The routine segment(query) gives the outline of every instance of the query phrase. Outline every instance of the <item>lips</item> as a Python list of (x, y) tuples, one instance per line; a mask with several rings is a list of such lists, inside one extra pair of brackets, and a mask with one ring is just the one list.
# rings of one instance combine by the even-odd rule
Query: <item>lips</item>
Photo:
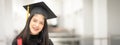
[(33, 27), (34, 31), (38, 31), (40, 29)]

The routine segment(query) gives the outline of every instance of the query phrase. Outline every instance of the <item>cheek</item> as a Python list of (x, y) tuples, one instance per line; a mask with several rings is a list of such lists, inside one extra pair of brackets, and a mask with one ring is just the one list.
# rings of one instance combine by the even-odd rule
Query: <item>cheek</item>
[(30, 22), (29, 26), (30, 30), (34, 24), (33, 22)]
[(34, 25), (30, 23), (29, 26), (31, 32), (32, 29), (32, 25)]
[(40, 25), (39, 28), (39, 30), (42, 30), (44, 26), (45, 25)]

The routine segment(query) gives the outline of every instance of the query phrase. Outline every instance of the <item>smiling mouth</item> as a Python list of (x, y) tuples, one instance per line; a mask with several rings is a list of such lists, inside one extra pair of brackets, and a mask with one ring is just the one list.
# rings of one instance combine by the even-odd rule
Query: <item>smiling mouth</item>
[(38, 29), (34, 29), (34, 31), (38, 31)]
[(34, 32), (35, 31), (38, 31), (39, 29), (33, 27)]

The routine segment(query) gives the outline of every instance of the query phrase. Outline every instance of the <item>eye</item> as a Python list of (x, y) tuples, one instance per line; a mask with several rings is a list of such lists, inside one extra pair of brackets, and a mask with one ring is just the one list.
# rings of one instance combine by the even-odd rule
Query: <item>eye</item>
[(41, 22), (38, 24), (45, 25), (43, 24), (45, 23)]
[(37, 22), (36, 18), (35, 20), (34, 18), (33, 22)]

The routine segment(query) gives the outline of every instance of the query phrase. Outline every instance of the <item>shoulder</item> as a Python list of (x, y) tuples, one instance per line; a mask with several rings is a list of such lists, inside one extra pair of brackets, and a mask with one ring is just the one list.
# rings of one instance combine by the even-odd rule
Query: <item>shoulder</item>
[(17, 45), (17, 40), (15, 38), (12, 42), (12, 45)]
[(54, 45), (52, 41), (51, 40), (51, 39), (48, 40), (49, 44), (50, 45)]
[(19, 44), (17, 43), (22, 44), (22, 38), (17, 38), (13, 40), (12, 45), (16, 45)]

